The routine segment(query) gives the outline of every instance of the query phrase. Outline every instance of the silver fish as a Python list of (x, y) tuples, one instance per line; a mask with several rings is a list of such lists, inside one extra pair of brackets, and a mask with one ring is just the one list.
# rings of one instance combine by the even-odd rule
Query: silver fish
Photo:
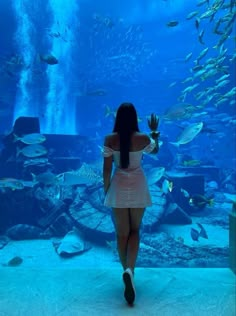
[(48, 160), (47, 158), (36, 158), (32, 159), (27, 159), (26, 162), (25, 160), (23, 165), (24, 167), (25, 168), (29, 166), (36, 166), (34, 165), (39, 166), (52, 166), (52, 165)]
[(216, 80), (215, 81), (217, 85), (220, 81), (223, 81), (229, 77), (230, 75), (231, 74), (226, 74), (222, 76), (218, 79)]
[(0, 179), (0, 188), (9, 188), (13, 190), (20, 190), (24, 188), (24, 185), (21, 180), (13, 178), (2, 178), (4, 179)]
[(182, 187), (180, 190), (183, 194), (185, 198), (189, 198), (190, 196), (190, 194), (188, 193), (189, 192), (184, 189)]
[(195, 88), (199, 86), (199, 83), (196, 83), (191, 86), (186, 87), (182, 92), (183, 94), (188, 93), (195, 89)]
[(152, 185), (156, 183), (161, 179), (165, 172), (165, 168), (163, 167), (156, 167), (158, 168), (154, 168), (147, 174), (148, 184), (151, 185)]
[(31, 173), (33, 180), (34, 183), (41, 183), (47, 185), (59, 184), (58, 183), (59, 180), (58, 180), (56, 175), (49, 171), (41, 173), (37, 175)]
[(203, 127), (203, 122), (198, 122), (200, 123), (195, 123), (191, 124), (185, 128), (178, 138), (177, 142), (169, 142), (172, 144), (178, 147), (180, 145), (186, 144), (192, 141), (201, 131)]
[(215, 89), (221, 88), (228, 84), (229, 82), (230, 84), (230, 80), (222, 80), (224, 81), (220, 81), (215, 87)]
[(190, 61), (188, 60), (192, 57), (193, 53), (192, 52), (187, 55), (186, 56), (184, 60), (185, 62)]
[(186, 18), (188, 20), (189, 20), (196, 16), (197, 14), (198, 16), (199, 11), (194, 11), (190, 13), (189, 13)]
[(173, 182), (172, 182), (167, 179), (166, 179), (162, 182), (161, 191), (165, 194), (169, 194), (167, 193), (172, 192), (173, 188)]
[(207, 48), (203, 49), (200, 53), (196, 60), (197, 65), (198, 64), (200, 60), (204, 57), (205, 57), (209, 50), (208, 46)]
[(236, 87), (233, 87), (231, 90), (224, 94), (224, 97), (235, 97), (236, 95)]
[(46, 154), (47, 153), (47, 149), (43, 146), (39, 144), (34, 144), (26, 146), (21, 149), (17, 148), (17, 152), (16, 156), (18, 157), (21, 153), (22, 154), (27, 157), (31, 158), (41, 156)]
[(15, 134), (14, 135), (14, 142), (19, 141), (24, 142), (22, 143), (28, 144), (28, 145), (41, 143), (45, 141), (46, 139), (47, 138), (43, 135), (39, 133), (34, 133), (30, 134), (27, 134), (22, 137), (20, 137)]

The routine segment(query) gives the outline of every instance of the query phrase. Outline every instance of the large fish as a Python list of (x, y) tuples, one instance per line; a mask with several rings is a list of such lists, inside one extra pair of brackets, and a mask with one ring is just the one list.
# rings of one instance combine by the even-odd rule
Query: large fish
[(0, 179), (0, 188), (9, 188), (13, 190), (20, 190), (24, 188), (24, 185), (21, 180), (13, 178), (4, 178)]
[(56, 251), (60, 256), (65, 257), (71, 257), (82, 253), (92, 248), (86, 244), (83, 239), (81, 233), (75, 228), (72, 229), (74, 230), (69, 231), (66, 235), (62, 240), (62, 241), (57, 244), (58, 243), (54, 243)]
[(169, 142), (172, 144), (178, 147), (180, 145), (186, 144), (192, 141), (201, 131), (203, 127), (203, 122), (198, 122), (200, 123), (195, 123), (191, 124), (185, 128), (178, 138), (177, 142)]
[(39, 173), (41, 174), (36, 175), (32, 173), (31, 173), (33, 180), (34, 183), (41, 183), (47, 185), (49, 185), (58, 184), (59, 180), (58, 180), (57, 176), (50, 171), (46, 171), (48, 172)]
[(210, 199), (204, 196), (205, 195), (196, 194), (192, 196), (189, 200), (189, 204), (192, 206), (194, 206), (200, 209), (201, 208), (205, 208), (206, 205), (209, 205), (210, 207), (214, 204), (214, 200), (212, 198)]
[(36, 144), (44, 142), (46, 139), (47, 138), (43, 135), (39, 133), (33, 133), (31, 134), (27, 134), (21, 137), (18, 136), (14, 134), (14, 142), (19, 141), (20, 141), (28, 145)]
[(78, 185), (93, 185), (95, 184), (102, 183), (102, 177), (98, 174), (88, 165), (84, 163), (83, 163), (79, 170), (74, 171), (70, 171), (62, 173), (56, 176), (59, 185), (65, 186)]
[(154, 168), (149, 172), (148, 172), (147, 176), (149, 186), (150, 185), (152, 185), (158, 182), (162, 177), (165, 173), (165, 168), (163, 167), (156, 167), (158, 168)]
[(39, 144), (34, 144), (26, 146), (21, 149), (17, 148), (17, 156), (18, 158), (19, 154), (23, 154), (25, 156), (30, 158), (37, 157), (44, 155), (47, 153), (47, 149), (43, 146)]

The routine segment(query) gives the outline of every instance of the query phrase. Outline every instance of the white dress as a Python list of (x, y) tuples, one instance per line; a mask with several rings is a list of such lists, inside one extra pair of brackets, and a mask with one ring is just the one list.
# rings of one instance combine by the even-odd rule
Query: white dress
[(114, 159), (115, 169), (112, 176), (111, 181), (109, 188), (105, 197), (104, 205), (109, 207), (118, 208), (144, 208), (148, 206), (152, 205), (151, 197), (149, 191), (146, 177), (142, 168), (141, 163), (143, 153), (150, 153), (155, 147), (155, 142), (151, 138), (150, 144), (143, 149), (139, 151), (131, 152), (129, 154), (130, 163), (128, 169), (123, 169), (119, 167), (120, 161), (120, 152), (114, 150), (109, 147), (103, 146), (103, 153), (104, 157), (108, 157), (112, 155)]

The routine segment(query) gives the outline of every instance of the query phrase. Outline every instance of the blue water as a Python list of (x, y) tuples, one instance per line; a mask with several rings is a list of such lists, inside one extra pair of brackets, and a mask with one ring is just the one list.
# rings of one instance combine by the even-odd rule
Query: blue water
[[(191, 266), (224, 266), (228, 264), (228, 214), (231, 210), (236, 193), (235, 168), (235, 91), (229, 96), (224, 96), (235, 87), (235, 32), (230, 32), (221, 45), (215, 47), (229, 27), (235, 28), (235, 1), (210, 1), (197, 6), (200, 1), (169, 0), (151, 1), (97, 1), (93, 0), (43, 1), (12, 0), (0, 2), (0, 27), (1, 31), (0, 66), (0, 133), (3, 137), (0, 178), (9, 177), (32, 182), (31, 172), (38, 174), (50, 171), (56, 175), (79, 168), (84, 164), (89, 164), (88, 177), (94, 172), (101, 177), (101, 149), (104, 136), (112, 130), (115, 116), (107, 113), (107, 108), (114, 112), (122, 101), (130, 101), (136, 106), (140, 120), (140, 129), (148, 133), (147, 116), (154, 112), (160, 117), (161, 147), (156, 160), (145, 156), (144, 167), (147, 172), (151, 168), (164, 167), (174, 178), (165, 174), (154, 186), (158, 192), (165, 178), (173, 181), (174, 190), (164, 197), (168, 203), (179, 202), (192, 220), (192, 224), (184, 225), (178, 230), (178, 219), (175, 225), (159, 222), (150, 227), (145, 223), (142, 232), (147, 245), (153, 244), (146, 235), (166, 234), (165, 238), (173, 246), (176, 241), (184, 253), (185, 245), (204, 252), (205, 247), (212, 247), (212, 256), (209, 260), (191, 261)], [(46, 135), (47, 163), (42, 165), (36, 162), (32, 167), (26, 167), (28, 158), (22, 155), (16, 156), (16, 146), (4, 142), (5, 137), (11, 133), (15, 121), (22, 116), (39, 118), (40, 132)], [(32, 191), (34, 196), (36, 189), (27, 186), (22, 190), (14, 190), (4, 183), (0, 189), (0, 216), (2, 223), (0, 230), (3, 235), (13, 225), (23, 224), (38, 226), (40, 210), (35, 219), (29, 206), (25, 214), (16, 216), (14, 203), (9, 205), (9, 199), (19, 199), (23, 209), (26, 202), (20, 195)], [(206, 204), (202, 210), (199, 206), (190, 207), (188, 198), (182, 203), (181, 190), (185, 184), (175, 184), (175, 179), (184, 173), (198, 175), (203, 173), (204, 191), (198, 190), (198, 183), (193, 182), (189, 189), (204, 196), (207, 200), (214, 199), (214, 205)], [(169, 142), (176, 142), (183, 128), (195, 122), (203, 122), (206, 128), (189, 143), (175, 147)], [(194, 109), (188, 117), (165, 119), (165, 113), (177, 104), (191, 104)], [(213, 58), (215, 74), (205, 78), (193, 70), (197, 59), (206, 47), (209, 51), (199, 62), (203, 69), (208, 69), (204, 75), (210, 72)], [(201, 239), (197, 242), (192, 239), (190, 232), (199, 220), (208, 232), (208, 240)], [(88, 182), (70, 188), (69, 199), (76, 199), (72, 189), (83, 188), (82, 201), (89, 199), (93, 191)], [(39, 187), (52, 197), (52, 204), (56, 202), (57, 191), (52, 183), (41, 183)], [(41, 56), (54, 56), (59, 63), (53, 65), (42, 60)], [(173, 265), (188, 266), (187, 261), (180, 262), (164, 260), (164, 266)], [(213, 19), (200, 17), (210, 10), (215, 12)], [(182, 91), (194, 84), (198, 84), (195, 89), (183, 95)], [(101, 212), (103, 197), (99, 195), (96, 207)], [(108, 236), (99, 233), (100, 243), (104, 244)], [(223, 75), (227, 75), (225, 85), (217, 86)], [(75, 138), (56, 138), (51, 135), (70, 135)], [(193, 11), (199, 11), (194, 18), (185, 19)], [(3, 206), (10, 210), (7, 220), (3, 212)], [(195, 80), (183, 83), (184, 79), (195, 75)], [(222, 34), (215, 34), (216, 26), (221, 18), (218, 29)], [(166, 26), (171, 21), (177, 21), (177, 26)], [(217, 243), (217, 228), (222, 233)], [(66, 158), (66, 163), (58, 162), (61, 157)], [(190, 52), (193, 56), (186, 62), (186, 57)], [(60, 238), (68, 231), (62, 228)], [(66, 212), (71, 208), (71, 204), (66, 204)], [(85, 237), (91, 239), (89, 229)], [(148, 266), (148, 260), (139, 263)], [(203, 31), (202, 44), (199, 34)], [(202, 92), (204, 97), (196, 98)], [(199, 28), (195, 27), (198, 18)], [(200, 162), (195, 166), (193, 160)], [(63, 198), (64, 190), (58, 200)], [(190, 164), (184, 167), (184, 161)], [(154, 260), (149, 265), (155, 265)]]

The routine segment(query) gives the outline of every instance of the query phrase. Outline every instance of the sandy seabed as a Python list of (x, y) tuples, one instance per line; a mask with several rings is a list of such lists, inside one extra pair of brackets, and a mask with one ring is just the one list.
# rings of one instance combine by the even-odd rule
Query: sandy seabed
[(73, 257), (67, 258), (62, 258), (57, 254), (53, 245), (53, 240), (24, 240), (22, 241), (10, 241), (4, 248), (0, 250), (0, 265), (4, 265), (11, 259), (16, 256), (22, 257), (23, 261), (21, 265), (23, 267), (32, 267), (36, 268), (40, 267), (47, 268), (61, 268), (65, 267), (80, 268), (92, 267), (101, 268), (107, 267), (110, 268), (114, 267), (115, 268), (120, 267), (120, 263), (115, 261), (114, 254), (110, 248), (93, 246), (91, 249), (79, 255)]

